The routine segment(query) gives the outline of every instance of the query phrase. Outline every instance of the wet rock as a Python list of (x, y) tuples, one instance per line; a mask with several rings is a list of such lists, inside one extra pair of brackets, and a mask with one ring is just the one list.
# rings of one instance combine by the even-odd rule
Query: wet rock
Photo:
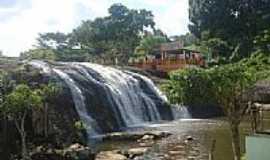
[(104, 136), (103, 139), (104, 140), (135, 140), (139, 141), (152, 140), (157, 140), (163, 138), (169, 137), (172, 133), (164, 131), (155, 131), (151, 132), (131, 132), (133, 133), (121, 132), (111, 133)]
[(169, 154), (174, 156), (177, 155), (186, 155), (186, 152), (184, 151), (169, 151)]
[(129, 159), (125, 156), (114, 151), (103, 151), (105, 152), (101, 152), (97, 155), (96, 160), (125, 160)]
[(191, 136), (187, 136), (186, 140), (191, 141), (193, 141), (195, 139)]
[(155, 137), (154, 135), (144, 135), (140, 140), (139, 138), (138, 142), (142, 142), (149, 141), (153, 140)]
[(95, 158), (95, 154), (93, 153), (92, 152), (89, 147), (86, 147), (79, 144), (74, 144), (68, 147), (69, 148), (61, 149), (48, 148), (41, 146), (39, 146), (31, 152), (31, 158), (34, 160), (79, 160), (94, 160)]
[(103, 139), (104, 141), (109, 140), (135, 140), (139, 139), (143, 136), (142, 133), (131, 133), (121, 132), (117, 132), (115, 133), (111, 133), (104, 136)]
[(182, 145), (178, 145), (174, 147), (174, 149), (179, 150), (184, 150), (186, 148)]
[(148, 150), (148, 147), (140, 147), (138, 148), (132, 148), (127, 150), (122, 153), (123, 154), (127, 156), (128, 158), (135, 159), (133, 158), (137, 157), (144, 155)]
[(141, 147), (151, 147), (156, 143), (153, 141), (147, 141), (145, 142), (140, 142), (139, 145)]
[(194, 138), (191, 136), (187, 136), (184, 141), (185, 144), (190, 144), (193, 140), (194, 142)]
[(156, 139), (166, 138), (172, 135), (172, 133), (165, 131), (155, 131), (153, 132), (148, 132), (144, 134), (147, 135), (155, 137), (152, 139), (158, 140)]
[(71, 159), (88, 160), (94, 160), (95, 158), (95, 154), (93, 153), (92, 152), (89, 147), (86, 147), (79, 144), (74, 144), (72, 145), (65, 150), (64, 153), (65, 157), (70, 157)]

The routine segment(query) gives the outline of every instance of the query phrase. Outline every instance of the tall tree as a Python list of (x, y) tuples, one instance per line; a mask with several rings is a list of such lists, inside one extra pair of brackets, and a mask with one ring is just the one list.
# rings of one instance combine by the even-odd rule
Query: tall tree
[(114, 4), (108, 9), (109, 13), (109, 16), (101, 18), (98, 18), (93, 21), (87, 21), (83, 22), (80, 26), (73, 31), (72, 36), (75, 42), (80, 46), (84, 48), (94, 48), (96, 54), (100, 54), (116, 52), (122, 59), (122, 61), (126, 62), (128, 58), (135, 48), (139, 43), (140, 39), (140, 34), (148, 27), (153, 28), (155, 24), (153, 20), (153, 14), (149, 11), (143, 9), (141, 10), (128, 9), (127, 7), (121, 4)]
[(163, 43), (167, 42), (167, 41), (166, 37), (151, 35), (149, 35), (145, 37), (140, 41), (140, 44), (137, 48), (136, 46), (135, 53), (138, 55), (148, 55), (152, 54), (152, 55), (156, 53), (154, 53), (155, 49), (157, 49), (161, 43)]
[(21, 137), (21, 141), (22, 157), (23, 160), (28, 160), (29, 156), (27, 150), (26, 136), (27, 136), (25, 128), (25, 122), (28, 114), (31, 110), (34, 107), (38, 107), (41, 103), (41, 97), (35, 92), (37, 91), (32, 91), (30, 87), (26, 85), (18, 85), (11, 93), (6, 96), (3, 103), (1, 104), (0, 109), (1, 113), (5, 116), (14, 121), (16, 127)]
[(207, 31), (211, 34), (209, 38), (219, 38), (226, 42), (234, 47), (239, 46), (239, 51), (240, 55), (237, 55), (241, 58), (247, 56), (252, 52), (253, 46), (253, 41), (254, 37), (258, 35), (258, 33), (266, 28), (269, 28), (269, 23), (266, 22), (270, 19), (269, 12), (270, 0), (231, 0), (227, 1), (213, 0), (189, 0), (190, 7), (189, 11), (189, 15), (191, 23), (189, 26), (190, 31), (195, 35), (200, 38), (203, 31)]

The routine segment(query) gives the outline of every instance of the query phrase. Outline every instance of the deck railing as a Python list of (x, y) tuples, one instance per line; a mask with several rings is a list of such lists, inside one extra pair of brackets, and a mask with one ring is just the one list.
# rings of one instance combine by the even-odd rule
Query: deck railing
[(140, 68), (145, 69), (149, 69), (161, 71), (167, 72), (178, 69), (184, 68), (188, 66), (189, 65), (197, 65), (199, 66), (204, 65), (204, 61), (199, 59), (162, 59), (154, 59), (145, 61), (141, 62), (133, 63), (130, 65)]

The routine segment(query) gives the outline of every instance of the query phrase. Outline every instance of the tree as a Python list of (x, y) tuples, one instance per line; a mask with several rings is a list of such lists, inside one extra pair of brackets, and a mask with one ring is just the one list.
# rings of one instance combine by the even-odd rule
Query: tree
[(50, 84), (44, 85), (44, 84), (39, 87), (41, 88), (37, 90), (37, 92), (42, 98), (42, 105), (43, 105), (42, 109), (44, 112), (44, 118), (43, 116), (44, 124), (44, 134), (47, 139), (48, 135), (48, 129), (49, 125), (48, 120), (48, 112), (49, 104), (52, 104), (56, 97), (60, 91), (60, 89), (57, 85), (53, 83), (48, 83)]
[(85, 21), (78, 27), (72, 32), (72, 36), (77, 45), (81, 47), (87, 49), (94, 49), (94, 53), (99, 54), (103, 54), (115, 52), (121, 59), (121, 61), (126, 62), (131, 54), (132, 54), (135, 48), (138, 44), (140, 40), (140, 34), (148, 27), (153, 28), (155, 24), (153, 20), (153, 14), (149, 11), (143, 9), (139, 10), (129, 9), (121, 4), (114, 4), (108, 9), (109, 13), (109, 16), (101, 18), (98, 18), (93, 21)]
[(154, 52), (156, 48), (157, 50), (158, 44), (159, 46), (162, 42), (163, 43), (167, 42), (166, 37), (151, 35), (144, 37), (141, 41), (139, 46), (137, 48), (136, 46), (135, 53), (137, 55), (150, 55), (150, 54), (154, 55), (155, 54)]
[(41, 100), (42, 98), (38, 95), (36, 91), (32, 91), (30, 87), (26, 85), (21, 84), (16, 87), (12, 92), (5, 97), (4, 101), (1, 105), (0, 110), (3, 115), (10, 119), (14, 121), (16, 127), (20, 135), (21, 139), (22, 159), (25, 160), (29, 159), (27, 150), (26, 139), (27, 133), (26, 135), (25, 125), (26, 117), (33, 107), (37, 107), (41, 104)]
[(188, 46), (198, 43), (198, 39), (196, 38), (194, 34), (190, 33), (186, 33), (185, 35), (176, 36), (172, 36), (171, 39), (174, 41), (179, 41), (183, 42), (184, 46)]
[(174, 103), (183, 103), (187, 105), (196, 104), (204, 104), (215, 103), (221, 106), (228, 119), (232, 136), (232, 145), (234, 153), (234, 160), (240, 160), (241, 155), (240, 150), (240, 139), (239, 126), (241, 121), (247, 110), (249, 101), (247, 98), (250, 90), (258, 80), (265, 79), (269, 75), (270, 69), (270, 60), (268, 56), (263, 54), (254, 54), (251, 58), (243, 60), (239, 62), (208, 69), (190, 69), (173, 72), (170, 76), (170, 81), (163, 87), (170, 100)]
[(38, 43), (38, 48), (44, 49), (48, 49), (53, 50), (56, 54), (57, 60), (66, 61), (87, 61), (95, 59), (97, 57), (101, 58), (111, 59), (111, 57), (118, 57), (123, 62), (127, 62), (130, 56), (132, 55), (135, 48), (139, 43), (141, 38), (141, 34), (148, 28), (154, 29), (155, 24), (153, 19), (153, 15), (151, 12), (144, 9), (138, 10), (130, 9), (125, 6), (121, 4), (113, 4), (108, 10), (109, 16), (104, 17), (93, 20), (89, 20), (83, 21), (81, 25), (76, 28), (69, 34), (65, 34), (60, 32), (52, 33), (46, 33), (40, 34), (37, 39)]
[(266, 22), (270, 20), (269, 12), (269, 8), (270, 2), (267, 0), (241, 0), (229, 1), (211, 0), (213, 1), (205, 0), (189, 0), (190, 7), (189, 10), (189, 15), (191, 23), (189, 26), (190, 31), (199, 38), (201, 38), (201, 34), (205, 31), (208, 31), (210, 36), (209, 38), (219, 38), (223, 41), (225, 41), (234, 48), (238, 46), (239, 48), (238, 53), (239, 59), (250, 55), (253, 50), (253, 41), (255, 37), (258, 33), (267, 28), (269, 28), (269, 23)]
[(262, 31), (256, 38), (255, 37), (254, 43), (257, 48), (258, 49), (266, 52), (269, 51), (270, 51), (270, 29)]
[(34, 59), (43, 60), (54, 60), (56, 59), (56, 55), (54, 51), (51, 49), (31, 49), (31, 50), (24, 52), (21, 53), (20, 56), (21, 59), (26, 59), (30, 60)]
[(38, 48), (47, 49), (60, 49), (64, 48), (69, 47), (70, 43), (70, 35), (59, 32), (54, 32), (56, 33), (50, 32), (48, 33), (40, 33), (38, 39), (37, 37), (38, 44)]

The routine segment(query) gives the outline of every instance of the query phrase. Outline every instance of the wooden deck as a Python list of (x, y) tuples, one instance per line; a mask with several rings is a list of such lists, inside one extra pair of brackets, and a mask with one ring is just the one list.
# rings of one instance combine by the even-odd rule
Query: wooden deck
[(186, 68), (188, 66), (193, 65), (202, 66), (204, 65), (204, 61), (203, 60), (195, 59), (187, 59), (189, 60), (183, 59), (153, 59), (155, 60), (150, 60), (139, 63), (133, 63), (130, 65), (139, 68), (151, 70), (155, 70), (163, 72), (167, 72), (166, 73), (174, 70)]

